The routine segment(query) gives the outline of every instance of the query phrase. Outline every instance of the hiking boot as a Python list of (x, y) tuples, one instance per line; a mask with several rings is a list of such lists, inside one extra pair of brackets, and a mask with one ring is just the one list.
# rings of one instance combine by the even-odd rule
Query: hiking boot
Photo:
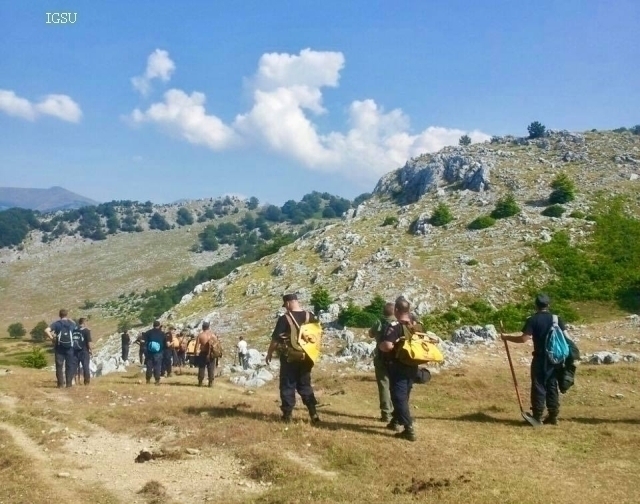
[(213, 385), (213, 380), (212, 380), (208, 382), (208, 386), (210, 389)]
[(534, 410), (532, 410), (532, 411), (531, 417), (539, 423), (543, 422), (542, 421), (542, 411)]
[(310, 421), (311, 425), (317, 425), (321, 423), (321, 421), (317, 413), (311, 416), (310, 417)]
[(155, 383), (156, 386), (159, 386), (160, 384), (160, 380), (156, 380)]
[(386, 426), (387, 429), (397, 432), (399, 430), (399, 426), (398, 422), (394, 419), (392, 419)]
[(554, 411), (552, 410), (548, 412), (548, 416), (543, 420), (543, 424), (548, 425), (558, 425), (558, 411)]
[(146, 379), (146, 383), (147, 385), (150, 384), (150, 379)]
[(416, 435), (414, 430), (412, 426), (408, 426), (410, 427), (405, 427), (405, 429), (401, 432), (395, 434), (394, 437), (400, 439), (405, 439), (409, 441), (416, 441)]
[(199, 381), (198, 383), (198, 387), (202, 387), (203, 383), (203, 381)]
[(291, 423), (292, 421), (292, 415), (289, 411), (289, 413), (283, 413), (282, 418), (281, 416), (281, 421), (285, 423)]

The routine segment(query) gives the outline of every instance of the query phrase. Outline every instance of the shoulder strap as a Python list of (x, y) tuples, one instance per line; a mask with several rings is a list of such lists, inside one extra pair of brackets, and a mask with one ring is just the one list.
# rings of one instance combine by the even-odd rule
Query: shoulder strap
[(300, 327), (295, 318), (291, 312), (287, 311), (285, 315), (285, 316), (291, 325), (295, 325), (295, 327), (299, 330)]
[(554, 314), (552, 316), (553, 323), (554, 325), (558, 325), (559, 321), (558, 320), (558, 316)]
[(309, 323), (310, 318), (310, 314), (307, 310), (305, 313), (305, 324)]

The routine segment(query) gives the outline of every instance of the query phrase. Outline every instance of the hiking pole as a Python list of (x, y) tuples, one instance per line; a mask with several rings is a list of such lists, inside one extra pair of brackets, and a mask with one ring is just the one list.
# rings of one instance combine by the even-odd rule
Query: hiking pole
[[(516, 393), (521, 414), (524, 420), (534, 427), (540, 427), (542, 424), (537, 420), (529, 413), (524, 411), (522, 404), (521, 396), (520, 395), (516, 376), (509, 349), (508, 342), (503, 339), (505, 347), (512, 376)], [(501, 336), (504, 335), (504, 327), (502, 321), (500, 321)]]

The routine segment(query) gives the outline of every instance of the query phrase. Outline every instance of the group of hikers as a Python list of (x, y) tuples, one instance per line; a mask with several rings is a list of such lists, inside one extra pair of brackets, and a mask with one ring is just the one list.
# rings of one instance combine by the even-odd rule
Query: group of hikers
[[(380, 321), (369, 330), (369, 336), (377, 341), (373, 360), (379, 396), (380, 419), (399, 438), (415, 442), (416, 438), (409, 402), (413, 384), (429, 382), (430, 374), (426, 368), (406, 358), (400, 351), (405, 341), (415, 334), (423, 334), (424, 329), (412, 314), (410, 304), (402, 295), (392, 303), (386, 303)], [(320, 423), (311, 377), (315, 361), (306, 354), (297, 343), (305, 325), (317, 323), (316, 314), (302, 308), (296, 294), (284, 294), (282, 307), (286, 310), (277, 320), (266, 355), (266, 365), (270, 364), (277, 353), (280, 363), (279, 389), (283, 422), (291, 422), (298, 392), (308, 412), (311, 424), (316, 425)], [(189, 362), (198, 368), (198, 385), (202, 387), (206, 371), (209, 388), (213, 385), (215, 369), (223, 353), (220, 338), (213, 333), (207, 320), (203, 322), (201, 331), (195, 336), (185, 332), (180, 333), (171, 325), (166, 333), (162, 328), (162, 323), (156, 320), (151, 329), (141, 334), (133, 343), (140, 345), (140, 362), (146, 364), (146, 383), (150, 384), (152, 376), (157, 386), (163, 374), (170, 376), (173, 364), (180, 367)], [(549, 311), (549, 297), (541, 293), (535, 298), (536, 313), (527, 319), (519, 336), (501, 335), (504, 342), (523, 343), (533, 339), (533, 357), (531, 365), (531, 415), (537, 422), (556, 425), (559, 412), (559, 364), (551, 361), (546, 348), (549, 333), (556, 327), (566, 332), (565, 323)], [(84, 319), (79, 319), (78, 324), (69, 319), (67, 310), (60, 310), (60, 319), (54, 322), (46, 330), (47, 336), (55, 341), (55, 358), (58, 387), (71, 387), (78, 363), (82, 363), (86, 386), (89, 382), (89, 360), (91, 353), (91, 336)], [(236, 346), (238, 359), (245, 370), (248, 365), (247, 343), (241, 336)], [(131, 338), (126, 330), (122, 335), (122, 359), (127, 362)], [(546, 406), (548, 413), (546, 419), (541, 419)]]

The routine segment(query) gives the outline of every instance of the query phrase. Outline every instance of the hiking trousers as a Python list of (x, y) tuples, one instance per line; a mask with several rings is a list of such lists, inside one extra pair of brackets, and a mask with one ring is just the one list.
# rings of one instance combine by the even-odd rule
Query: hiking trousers
[(55, 348), (55, 364), (57, 384), (58, 387), (72, 387), (73, 381), (76, 371), (75, 354), (73, 348), (66, 349), (59, 346)]
[(81, 364), (84, 383), (87, 386), (90, 382), (90, 353), (85, 349), (79, 351), (75, 351), (75, 374), (78, 374)]
[(293, 362), (289, 364), (284, 357), (280, 359), (280, 376), (279, 383), (281, 402), (281, 409), (284, 415), (290, 415), (296, 405), (296, 390), (301, 397), (303, 403), (310, 411), (315, 410), (317, 403), (311, 384), (311, 373), (312, 365), (311, 361)]
[(394, 410), (392, 416), (397, 423), (405, 427), (411, 427), (413, 422), (410, 412), (409, 399), (415, 377), (417, 373), (417, 367), (404, 365), (396, 361), (390, 361), (387, 366), (389, 375), (390, 391), (390, 395)]
[(162, 375), (167, 374), (167, 376), (171, 376), (172, 370), (173, 349), (165, 349), (163, 353), (161, 373)]
[(531, 365), (531, 408), (534, 416), (541, 416), (546, 406), (550, 415), (557, 416), (559, 409), (559, 394), (558, 383), (556, 373), (556, 368), (544, 358), (533, 358)]
[(162, 368), (163, 356), (162, 351), (154, 354), (146, 354), (146, 379), (148, 382), (153, 374), (155, 380), (158, 384), (160, 381)]
[(373, 361), (377, 385), (378, 389), (380, 410), (382, 417), (390, 417), (393, 410), (390, 393), (390, 389), (389, 374), (385, 363), (380, 355), (375, 355)]
[(128, 362), (129, 350), (129, 345), (122, 345), (122, 360), (126, 362), (127, 360)]
[(199, 384), (203, 383), (206, 369), (208, 377), (208, 382), (211, 384), (214, 380), (214, 375), (216, 364), (216, 359), (209, 360), (207, 355), (201, 355), (197, 357), (198, 371), (198, 380)]

